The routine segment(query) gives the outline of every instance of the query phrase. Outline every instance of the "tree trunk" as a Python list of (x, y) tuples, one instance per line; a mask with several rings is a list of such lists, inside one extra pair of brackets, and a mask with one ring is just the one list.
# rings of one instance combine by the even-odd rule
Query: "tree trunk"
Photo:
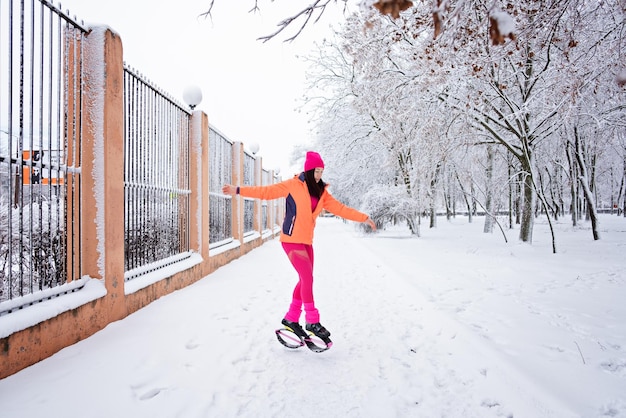
[(437, 225), (436, 213), (434, 207), (431, 205), (429, 216), (430, 221), (429, 226), (429, 228), (435, 228)]
[(449, 188), (450, 188), (449, 179), (447, 173), (444, 172), (444, 177), (442, 183), (442, 194), (443, 204), (445, 209), (446, 215), (446, 220), (450, 220), (452, 216)]
[(508, 180), (509, 178), (508, 184), (509, 188), (508, 193), (508, 211), (509, 229), (513, 229), (514, 222), (513, 218), (514, 210), (514, 184), (512, 180), (513, 172), (513, 166), (510, 160), (507, 165), (508, 175)]
[(486, 174), (486, 189), (485, 193), (486, 197), (485, 204), (485, 218), (483, 232), (486, 233), (492, 233), (494, 225), (493, 200), (493, 175), (494, 155), (493, 146), (488, 144), (487, 149)]
[(521, 209), (522, 190), (522, 186), (524, 177), (523, 173), (520, 172), (518, 175), (517, 189), (517, 193), (515, 203), (515, 218), (516, 216), (515, 222), (517, 225), (521, 224), (521, 215), (522, 207)]
[(610, 214), (613, 215), (616, 207), (615, 192), (614, 185), (615, 187), (614, 170), (613, 166), (611, 166), (610, 169)]
[(597, 215), (596, 206), (594, 195), (589, 183), (588, 170), (584, 155), (584, 147), (576, 129), (574, 129), (575, 135), (575, 146), (576, 152), (575, 154), (580, 172), (579, 178), (588, 208), (587, 212), (592, 225), (592, 232), (594, 240), (600, 240), (599, 227), (599, 220)]
[(470, 190), (471, 204), (471, 209), (470, 211), (472, 215), (476, 215), (477, 209), (476, 201), (475, 197), (475, 193), (476, 193), (474, 184), (472, 181)]
[(471, 209), (471, 205), (468, 196), (468, 194), (463, 185), (458, 175), (457, 171), (455, 174), (460, 188), (464, 199), (465, 201), (468, 213), (468, 222), (472, 224), (473, 216)]
[(418, 224), (417, 226), (415, 219), (411, 219), (407, 217), (406, 219), (407, 225), (409, 228), (411, 235), (415, 235), (419, 237), (420, 236)]
[[(624, 172), (623, 175), (622, 181), (623, 183), (625, 178), (626, 180), (626, 151), (625, 153), (623, 167)], [(626, 192), (624, 193), (623, 206), (623, 216), (626, 217)]]
[(431, 180), (430, 187), (430, 228), (435, 228), (437, 223), (436, 210), (436, 189), (438, 181), (441, 171), (441, 166), (443, 165), (439, 161), (436, 166), (435, 171)]
[(533, 185), (531, 166), (531, 162), (527, 161), (522, 161), (522, 167), (525, 173), (522, 185), (523, 191), (523, 197), (520, 229), (520, 233), (519, 237), (522, 242), (532, 243), (532, 235), (534, 223), (534, 212), (536, 204), (536, 192)]
[(557, 164), (556, 171), (555, 175), (557, 183), (556, 185), (557, 190), (559, 213), (561, 216), (565, 216), (564, 201), (564, 195), (565, 193), (563, 187), (563, 173), (561, 170), (561, 166), (560, 161), (557, 161), (558, 165)]
[(577, 180), (578, 176), (577, 173), (576, 164), (572, 155), (572, 144), (568, 141), (566, 148), (566, 156), (568, 161), (569, 169), (570, 187), (571, 199), (570, 208), (572, 224), (575, 228), (577, 225), (578, 214), (577, 209)]
[(418, 235), (416, 236), (421, 237), (421, 214), (418, 214), (415, 224), (416, 226), (415, 235)]
[(521, 214), (522, 218), (520, 224), (520, 230), (519, 239), (523, 242), (532, 243), (533, 239), (533, 228), (535, 220), (535, 209), (537, 202), (537, 194), (533, 182), (533, 164), (530, 152), (527, 147), (527, 152), (519, 158), (523, 176), (521, 184), (523, 197)]
[(621, 201), (624, 190), (625, 183), (624, 181), (626, 177), (626, 173), (624, 173), (622, 178), (621, 178), (619, 190), (618, 194), (615, 201), (615, 205), (617, 209), (617, 214), (618, 216), (622, 214), (622, 210), (619, 206), (619, 202)]

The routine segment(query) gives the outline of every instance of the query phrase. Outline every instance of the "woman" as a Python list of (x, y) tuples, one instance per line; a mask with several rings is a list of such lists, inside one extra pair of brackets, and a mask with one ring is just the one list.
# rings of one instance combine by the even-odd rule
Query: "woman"
[(320, 315), (315, 306), (313, 294), (313, 277), (314, 255), (312, 244), (316, 219), (323, 209), (345, 219), (366, 223), (375, 231), (375, 223), (366, 215), (337, 201), (326, 189), (327, 185), (321, 179), (324, 169), (323, 160), (318, 153), (310, 151), (305, 155), (304, 172), (288, 180), (268, 186), (242, 186), (224, 185), (222, 190), (224, 194), (271, 200), (283, 197), (286, 201), (285, 215), (280, 236), (282, 247), (299, 276), (299, 280), (294, 289), (291, 304), (281, 324), (291, 329), (300, 337), (307, 336), (298, 323), (304, 306), (306, 329), (322, 339), (328, 339), (330, 332), (320, 324)]

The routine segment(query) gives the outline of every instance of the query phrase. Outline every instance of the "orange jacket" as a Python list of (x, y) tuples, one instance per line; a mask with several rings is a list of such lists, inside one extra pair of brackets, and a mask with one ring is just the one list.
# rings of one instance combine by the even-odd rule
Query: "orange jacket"
[(369, 216), (343, 204), (337, 200), (325, 189), (314, 211), (311, 210), (311, 198), (304, 177), (304, 172), (299, 176), (295, 176), (291, 179), (276, 184), (265, 186), (240, 186), (239, 194), (245, 197), (258, 198), (264, 200), (271, 200), (283, 197), (286, 198), (285, 216), (281, 230), (280, 242), (312, 244), (316, 219), (324, 209), (342, 218), (358, 222), (364, 222)]

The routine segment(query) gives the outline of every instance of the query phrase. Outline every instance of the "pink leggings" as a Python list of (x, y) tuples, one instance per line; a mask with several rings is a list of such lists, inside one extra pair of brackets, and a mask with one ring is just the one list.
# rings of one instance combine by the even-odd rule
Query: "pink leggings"
[(293, 291), (292, 300), (289, 310), (285, 316), (286, 319), (293, 322), (298, 322), (304, 305), (305, 317), (307, 323), (315, 323), (319, 322), (319, 313), (314, 304), (313, 289), (313, 276), (314, 254), (312, 245), (293, 243), (282, 243), (283, 248), (293, 266), (298, 274), (299, 279)]

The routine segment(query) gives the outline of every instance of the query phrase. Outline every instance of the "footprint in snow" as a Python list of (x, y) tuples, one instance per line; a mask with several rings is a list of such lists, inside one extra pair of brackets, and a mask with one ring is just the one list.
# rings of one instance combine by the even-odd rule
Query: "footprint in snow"
[(626, 360), (611, 359), (601, 363), (601, 368), (611, 373), (619, 375), (626, 375)]
[(195, 349), (200, 346), (200, 344), (192, 340), (188, 342), (187, 342), (185, 346), (186, 349), (191, 350)]
[(149, 390), (139, 397), (139, 400), (148, 400), (153, 398), (158, 395), (161, 391), (165, 389), (166, 388), (154, 388)]

